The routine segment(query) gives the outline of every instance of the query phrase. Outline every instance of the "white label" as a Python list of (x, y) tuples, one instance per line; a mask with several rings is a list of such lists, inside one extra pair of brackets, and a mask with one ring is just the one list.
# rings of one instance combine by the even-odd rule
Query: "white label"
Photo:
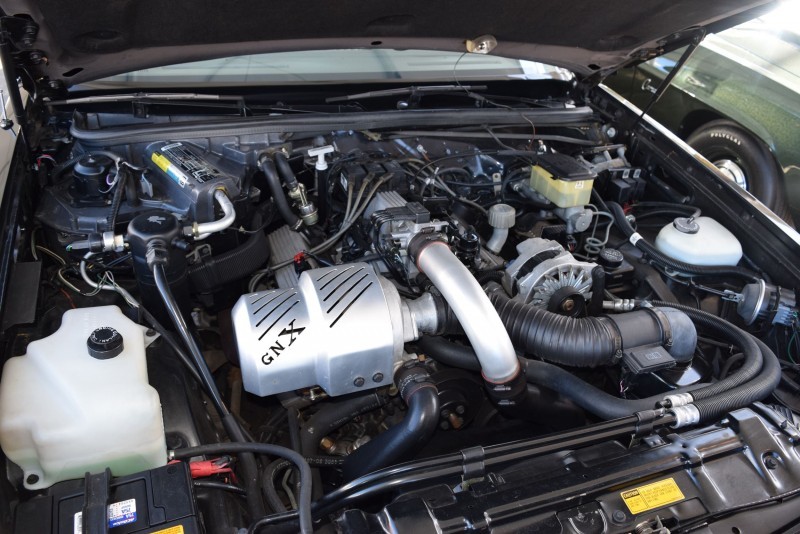
[[(136, 509), (136, 502), (134, 498), (127, 500), (115, 503), (109, 505), (107, 510), (108, 528), (110, 529), (119, 526), (135, 522), (137, 518)], [(82, 512), (79, 512), (74, 515), (74, 534), (82, 534), (83, 530), (82, 525)]]

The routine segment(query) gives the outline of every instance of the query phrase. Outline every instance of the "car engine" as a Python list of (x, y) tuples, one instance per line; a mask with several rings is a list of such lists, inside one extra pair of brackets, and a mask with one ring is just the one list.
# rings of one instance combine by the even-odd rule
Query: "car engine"
[(20, 257), (3, 322), (5, 363), (0, 384), (0, 436), (17, 532), (237, 532), (265, 530), (387, 531), (673, 532), (725, 518), (755, 502), (776, 503), (800, 490), (800, 457), (797, 452), (798, 280), (772, 263), (732, 216), (685, 176), (687, 163), (676, 164), (627, 119), (600, 105), (563, 110), (570, 118), (514, 127), (324, 128), (265, 132), (208, 127), (181, 133), (181, 120), (126, 123), (124, 113), (53, 103), (37, 132), (30, 214), (18, 239)]

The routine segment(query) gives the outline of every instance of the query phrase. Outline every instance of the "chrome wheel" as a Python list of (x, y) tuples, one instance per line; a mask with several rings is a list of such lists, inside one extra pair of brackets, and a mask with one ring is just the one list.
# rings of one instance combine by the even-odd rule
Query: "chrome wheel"
[(748, 188), (747, 178), (743, 169), (737, 162), (729, 159), (722, 159), (713, 162), (716, 167), (728, 178), (747, 191)]

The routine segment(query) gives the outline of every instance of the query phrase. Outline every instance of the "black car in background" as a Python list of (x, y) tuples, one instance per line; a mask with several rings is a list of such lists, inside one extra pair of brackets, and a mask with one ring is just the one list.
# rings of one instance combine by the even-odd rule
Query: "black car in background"
[[(787, 2), (760, 18), (706, 38), (675, 77), (658, 103), (651, 109), (650, 114), (710, 160), (729, 178), (747, 190), (784, 218), (800, 215), (800, 35), (796, 27), (797, 2)], [(609, 86), (636, 105), (643, 107), (676, 64), (683, 50), (678, 50), (631, 68), (623, 69), (605, 81)]]

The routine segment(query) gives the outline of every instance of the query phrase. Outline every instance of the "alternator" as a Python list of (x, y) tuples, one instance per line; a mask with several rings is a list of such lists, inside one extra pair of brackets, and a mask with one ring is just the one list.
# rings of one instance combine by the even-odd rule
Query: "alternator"
[(540, 238), (531, 238), (517, 245), (518, 257), (506, 270), (505, 285), (510, 294), (515, 295), (514, 299), (553, 311), (564, 312), (570, 316), (572, 309), (557, 309), (561, 304), (567, 302), (574, 302), (575, 297), (580, 296), (585, 302), (591, 296), (592, 282), (591, 272), (597, 265), (593, 263), (578, 261), (557, 242)]

